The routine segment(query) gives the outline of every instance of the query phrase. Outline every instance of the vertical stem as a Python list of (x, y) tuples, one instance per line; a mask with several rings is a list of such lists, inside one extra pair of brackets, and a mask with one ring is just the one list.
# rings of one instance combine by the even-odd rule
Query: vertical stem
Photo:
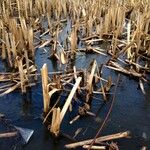
[(48, 112), (50, 100), (49, 101), (48, 88), (48, 73), (47, 64), (44, 64), (41, 70), (42, 78), (42, 82), (43, 96), (44, 110), (45, 113)]

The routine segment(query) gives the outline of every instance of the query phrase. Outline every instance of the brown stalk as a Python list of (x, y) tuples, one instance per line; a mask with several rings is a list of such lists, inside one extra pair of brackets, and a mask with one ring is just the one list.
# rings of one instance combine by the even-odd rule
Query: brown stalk
[(76, 82), (69, 95), (61, 111), (60, 118), (60, 124), (62, 122), (65, 115), (68, 109), (70, 104), (71, 104), (72, 99), (76, 91), (79, 86), (80, 83), (82, 79), (83, 78), (79, 77), (76, 79)]
[(96, 62), (94, 59), (92, 66), (92, 68), (90, 74), (87, 78), (87, 84), (86, 88), (88, 92), (87, 94), (86, 101), (87, 103), (89, 100), (90, 96), (92, 93), (93, 88), (92, 84), (95, 72), (97, 65), (96, 66)]
[(43, 99), (44, 109), (44, 113), (47, 113), (49, 109), (49, 107), (50, 101), (48, 91), (49, 93), (48, 86), (48, 73), (47, 64), (44, 64), (41, 70), (42, 79), (42, 83), (43, 95)]
[[(128, 137), (130, 133), (129, 131), (125, 131), (127, 132), (122, 132), (110, 135), (100, 137), (96, 138), (95, 143), (100, 142), (109, 141), (117, 139), (124, 138)], [(85, 145), (89, 144), (94, 140), (92, 139), (88, 139), (90, 140), (86, 140), (70, 144), (66, 144), (65, 147), (68, 149), (70, 149)], [(90, 148), (89, 146), (88, 149)]]

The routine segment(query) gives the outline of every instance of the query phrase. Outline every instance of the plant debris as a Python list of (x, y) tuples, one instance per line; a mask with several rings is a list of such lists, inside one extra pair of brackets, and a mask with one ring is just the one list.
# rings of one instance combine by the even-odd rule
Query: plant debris
[[(150, 4), (148, 0), (143, 1), (129, 0), (113, 0), (111, 1), (105, 0), (31, 0), (21, 1), (23, 0), (2, 0), (0, 3), (0, 59), (7, 64), (7, 71), (0, 73), (0, 97), (10, 93), (19, 88), (22, 94), (27, 94), (28, 88), (32, 86), (36, 86), (37, 83), (42, 81), (44, 122), (50, 132), (57, 138), (60, 134), (61, 126), (65, 117), (68, 112), (76, 112), (74, 116), (70, 119), (69, 126), (81, 119), (88, 116), (93, 117), (97, 117), (91, 108), (96, 94), (101, 95), (104, 103), (107, 103), (113, 89), (114, 80), (111, 75), (107, 76), (102, 72), (105, 68), (125, 75), (136, 80), (144, 96), (146, 92), (144, 87), (150, 83), (149, 75), (150, 71), (149, 65), (150, 59)], [(46, 63), (41, 67), (41, 75), (38, 71), (35, 60), (37, 51), (41, 51), (46, 54), (46, 59), (50, 59), (55, 64), (59, 64), (60, 70), (52, 72), (52, 70), (48, 71), (48, 67)], [(88, 68), (78, 69), (76, 65), (78, 55), (94, 55), (104, 57), (106, 61), (101, 64), (96, 59), (92, 60)], [(85, 149), (107, 149), (106, 145), (91, 145), (92, 139), (64, 146), (71, 149), (81, 145)], [(94, 144), (129, 136), (129, 131), (100, 137), (92, 144)], [(9, 136), (13, 136), (15, 132), (0, 134), (1, 137)], [(108, 149), (118, 149), (117, 144), (110, 144)], [(74, 133), (74, 139), (81, 131), (81, 127)], [(62, 98), (65, 94), (67, 95), (62, 105), (60, 105)], [(73, 106), (75, 102), (79, 103), (76, 111)], [(103, 45), (107, 45), (107, 48), (103, 48)], [(0, 118), (4, 116), (0, 113)]]

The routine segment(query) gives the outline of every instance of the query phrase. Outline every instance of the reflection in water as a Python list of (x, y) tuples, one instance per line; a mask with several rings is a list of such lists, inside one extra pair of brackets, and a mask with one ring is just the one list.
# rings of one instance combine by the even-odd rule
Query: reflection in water
[(30, 113), (32, 112), (30, 112), (31, 108), (32, 100), (32, 95), (31, 88), (28, 88), (27, 91), (27, 93), (22, 95), (22, 115), (26, 117), (32, 116), (31, 115)]
[(11, 69), (9, 63), (5, 60), (4, 60), (2, 61), (5, 69), (4, 71), (8, 72), (13, 70)]
[(54, 72), (58, 71), (58, 67), (57, 60), (52, 57), (51, 58), (52, 67)]
[(106, 104), (105, 100), (100, 106), (97, 112), (96, 113), (96, 117), (98, 117), (103, 108)]
[[(60, 144), (59, 146), (60, 142), (59, 140), (61, 140), (59, 138), (55, 138), (51, 135), (49, 130), (47, 129), (47, 125), (43, 125), (43, 143), (42, 147), (39, 148), (42, 149), (47, 149), (47, 145), (48, 147), (49, 145), (50, 149), (55, 150), (60, 150)], [(50, 139), (54, 138), (53, 139), (53, 140)]]

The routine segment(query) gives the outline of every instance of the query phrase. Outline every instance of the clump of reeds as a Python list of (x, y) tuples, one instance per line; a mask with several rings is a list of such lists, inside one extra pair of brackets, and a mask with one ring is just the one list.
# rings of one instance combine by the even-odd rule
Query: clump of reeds
[[(36, 47), (34, 43), (35, 38), (42, 42), (36, 35), (36, 33), (42, 32), (42, 35), (48, 34), (53, 38), (46, 43), (51, 44), (53, 49), (52, 53), (60, 63), (65, 64), (69, 62), (67, 57), (74, 55), (78, 49), (78, 40), (83, 40), (85, 45), (84, 44), (86, 53), (90, 51), (102, 54), (98, 47), (93, 47), (94, 43), (98, 41), (109, 40), (111, 46), (110, 48), (111, 54), (115, 59), (122, 54), (126, 54), (127, 59), (129, 59), (131, 63), (136, 63), (140, 55), (143, 57), (149, 57), (150, 53), (150, 41), (149, 37), (150, 31), (150, 13), (149, 15), (150, 5), (149, 0), (142, 1), (138, 0), (126, 0), (128, 1), (120, 0), (121, 1), (115, 0), (110, 1), (108, 0), (61, 0), (36, 0), (38, 1), (30, 0), (23, 1), (21, 0), (4, 0), (0, 2), (0, 28), (1, 42), (0, 46), (1, 50), (1, 58), (6, 60), (11, 68), (19, 69), (17, 58), (20, 60), (27, 60), (23, 62), (23, 66), (26, 65), (29, 71), (30, 61), (34, 62), (35, 52)], [(70, 36), (70, 48), (67, 43), (67, 49), (64, 49), (65, 46), (60, 44), (59, 37), (61, 35), (61, 31), (65, 25), (63, 24), (64, 20), (71, 23), (70, 28), (68, 32), (68, 36)], [(43, 29), (42, 22), (46, 20), (48, 24), (48, 30)]]

